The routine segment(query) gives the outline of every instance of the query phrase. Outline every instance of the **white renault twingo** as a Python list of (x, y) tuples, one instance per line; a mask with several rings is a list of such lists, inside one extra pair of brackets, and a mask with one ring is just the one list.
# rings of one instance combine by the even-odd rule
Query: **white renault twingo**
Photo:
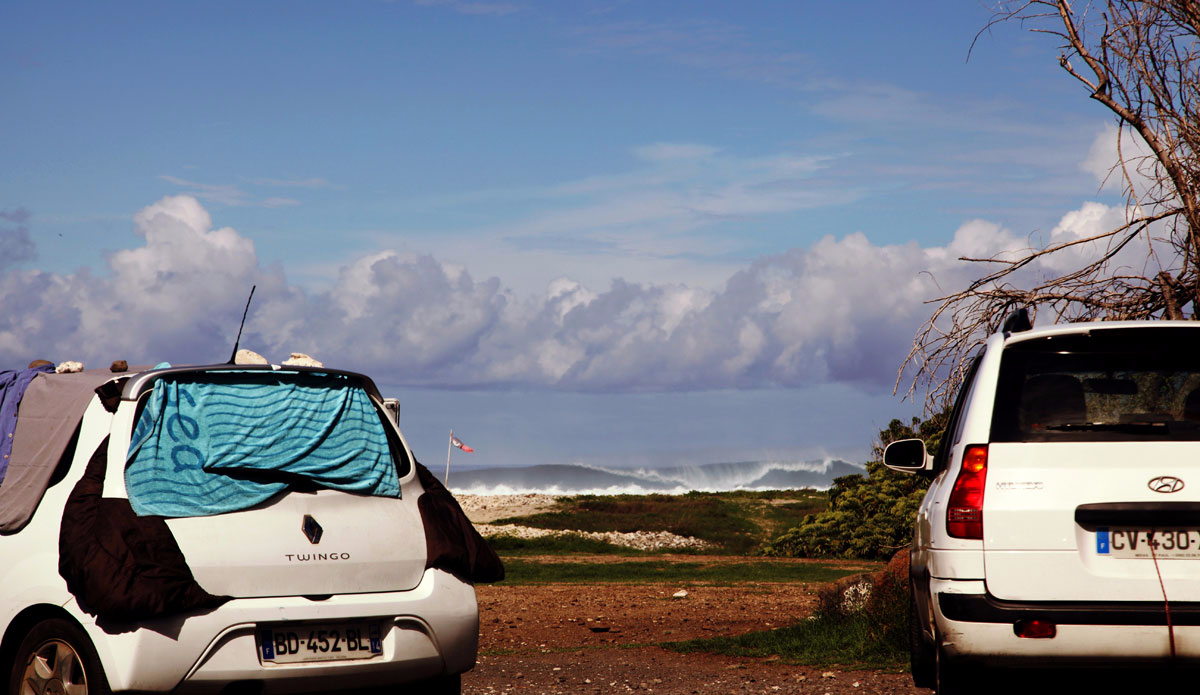
[(11, 441), (0, 491), (0, 654), (11, 693), (93, 695), (114, 691), (284, 693), (406, 685), (406, 692), (459, 692), (460, 674), (475, 665), (479, 616), (472, 581), (498, 580), (504, 572), (446, 491), (415, 460), (371, 380), (359, 374), (323, 368), (222, 365), (118, 373), (38, 374), (24, 391)]
[(1200, 322), (1092, 322), (1034, 328), (1018, 314), (990, 339), (973, 363), (956, 400), (937, 457), (928, 456), (921, 440), (896, 441), (885, 450), (885, 463), (894, 470), (930, 475), (933, 481), (918, 511), (911, 554), (912, 606), (912, 670), (915, 683), (948, 694), (971, 691), (980, 684), (967, 665), (1045, 666), (1194, 665), (1200, 661)]

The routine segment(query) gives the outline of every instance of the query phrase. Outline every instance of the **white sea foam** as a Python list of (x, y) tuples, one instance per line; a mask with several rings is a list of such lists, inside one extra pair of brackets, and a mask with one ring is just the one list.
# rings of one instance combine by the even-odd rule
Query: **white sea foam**
[(451, 471), (451, 489), (457, 494), (488, 495), (515, 495), (532, 493), (556, 496), (587, 494), (604, 495), (635, 494), (684, 494), (691, 491), (717, 492), (736, 490), (758, 490), (804, 488), (828, 489), (834, 477), (863, 472), (862, 467), (831, 459), (820, 461), (761, 461), (650, 468), (609, 468), (580, 464), (501, 468), (486, 468)]
[[(636, 485), (582, 488), (556, 485), (549, 485), (535, 488), (517, 487), (502, 484), (494, 486), (475, 485), (464, 487), (452, 486), (451, 491), (456, 495), (462, 494), (486, 496), (503, 495), (540, 494), (554, 497), (580, 495), (618, 495), (627, 494), (636, 495), (653, 493), (679, 495), (695, 490), (681, 485), (664, 489), (658, 488), (650, 489)], [(699, 490), (703, 491), (717, 491), (715, 490)]]

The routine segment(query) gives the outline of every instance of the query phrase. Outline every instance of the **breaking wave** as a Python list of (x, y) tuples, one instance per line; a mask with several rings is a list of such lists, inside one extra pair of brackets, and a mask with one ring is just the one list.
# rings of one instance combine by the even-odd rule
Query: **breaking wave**
[[(628, 494), (681, 494), (691, 491), (715, 492), (741, 490), (796, 489), (805, 488), (828, 489), (835, 477), (866, 472), (862, 466), (837, 460), (806, 462), (753, 461), (658, 468), (607, 468), (577, 464), (556, 464), (521, 467), (455, 468), (451, 469), (449, 489), (456, 494), (490, 495), (531, 493), (557, 495), (596, 494), (601, 495)], [(440, 479), (445, 471), (434, 471)]]

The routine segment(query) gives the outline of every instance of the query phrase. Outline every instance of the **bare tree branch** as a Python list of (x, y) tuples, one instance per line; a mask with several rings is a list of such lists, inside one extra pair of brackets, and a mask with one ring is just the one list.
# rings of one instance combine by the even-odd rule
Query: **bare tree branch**
[[(1117, 160), (1109, 175), (1119, 174), (1126, 201), (1126, 222), (1109, 231), (983, 258), (961, 257), (963, 262), (983, 264), (987, 271), (967, 287), (932, 300), (933, 313), (919, 329), (895, 383), (897, 392), (908, 377), (907, 397), (922, 389), (927, 410), (938, 412), (953, 397), (970, 357), (987, 334), (996, 331), (1009, 311), (1023, 306), (1059, 321), (1197, 317), (1200, 297), (1200, 119), (1200, 0), (1000, 0), (992, 19), (976, 36), (971, 50), (982, 34), (1002, 22), (1019, 22), (1033, 32), (1059, 39), (1059, 65), (1088, 91), (1088, 96), (1105, 107), (1117, 120)], [(1076, 268), (1057, 272), (1068, 252), (1080, 257)]]

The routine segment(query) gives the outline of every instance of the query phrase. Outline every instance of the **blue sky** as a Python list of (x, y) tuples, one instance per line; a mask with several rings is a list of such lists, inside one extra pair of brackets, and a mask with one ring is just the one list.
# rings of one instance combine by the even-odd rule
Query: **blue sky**
[(8, 28), (0, 54), (0, 293), (7, 308), (0, 324), (0, 357), (15, 367), (35, 357), (187, 362), (223, 359), (250, 284), (260, 284), (244, 342), (278, 361), (290, 350), (309, 351), (329, 364), (365, 370), (405, 401), (406, 430), (420, 458), (437, 459), (450, 426), (476, 448), (478, 465), (587, 461), (612, 465), (835, 456), (864, 460), (874, 431), (916, 407), (891, 395), (894, 374), (931, 297), (972, 277), (957, 256), (993, 253), (1057, 234), (1076, 234), (1117, 214), (1118, 200), (1099, 184), (1112, 136), (1105, 114), (1058, 68), (1052, 40), (1006, 25), (974, 37), (990, 18), (986, 8), (971, 2), (900, 3), (362, 0), (351, 2), (4, 4), (0, 24)]

